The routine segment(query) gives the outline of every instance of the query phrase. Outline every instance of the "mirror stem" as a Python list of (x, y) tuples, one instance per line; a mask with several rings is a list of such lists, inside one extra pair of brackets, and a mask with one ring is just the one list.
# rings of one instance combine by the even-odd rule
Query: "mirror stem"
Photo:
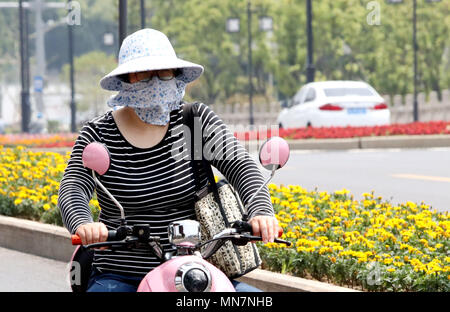
[(245, 206), (245, 210), (246, 214), (248, 212), (248, 208), (249, 206), (253, 201), (259, 193), (268, 183), (273, 177), (277, 168), (278, 167), (274, 165), (272, 169), (270, 177), (266, 180), (264, 184), (258, 189), (250, 199)]
[(93, 169), (92, 171), (93, 177), (95, 181), (100, 187), (110, 198), (116, 205), (120, 210), (121, 216), (121, 224), (124, 225), (126, 224), (124, 210), (120, 203), (116, 200), (113, 196), (103, 185), (97, 178)]

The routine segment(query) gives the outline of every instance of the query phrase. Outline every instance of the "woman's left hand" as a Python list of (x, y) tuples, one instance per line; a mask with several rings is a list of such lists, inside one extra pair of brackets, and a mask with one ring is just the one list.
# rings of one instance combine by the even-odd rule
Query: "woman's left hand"
[(282, 232), (282, 230), (278, 223), (278, 220), (273, 216), (253, 216), (249, 221), (252, 227), (253, 235), (257, 236), (261, 236), (264, 243), (274, 242), (274, 239), (280, 236)]

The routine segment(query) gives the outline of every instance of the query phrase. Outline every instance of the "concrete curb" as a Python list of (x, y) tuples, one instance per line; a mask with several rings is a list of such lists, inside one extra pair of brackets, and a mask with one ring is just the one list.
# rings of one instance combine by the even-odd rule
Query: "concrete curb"
[[(64, 262), (69, 262), (75, 247), (71, 245), (69, 232), (62, 227), (26, 220), (10, 217), (0, 216), (0, 246), (11, 249)], [(257, 269), (238, 279), (259, 288), (264, 291), (281, 292), (354, 292), (356, 290), (320, 282)]]
[(0, 216), (0, 246), (11, 249), (60, 261), (68, 262), (70, 259), (75, 247), (71, 245), (69, 232), (64, 228), (57, 226), (5, 216)]
[[(366, 137), (335, 139), (309, 139), (287, 140), (291, 150), (338, 150), (361, 149), (372, 149), (395, 148), (421, 148), (444, 147), (450, 147), (450, 135), (395, 135), (397, 136), (370, 137)], [(262, 142), (253, 141), (240, 142), (250, 151), (257, 152)]]
[(353, 289), (334, 285), (318, 281), (301, 278), (259, 269), (257, 269), (239, 278), (237, 280), (247, 283), (267, 292), (360, 292), (360, 291)]
[(360, 139), (358, 138), (348, 138), (344, 139), (315, 139), (293, 140), (287, 140), (287, 141), (291, 150), (341, 150), (356, 149), (361, 148)]
[(375, 137), (364, 137), (360, 138), (360, 148), (419, 148), (442, 147), (450, 147), (450, 135), (412, 135), (408, 136), (397, 136)]
[(317, 139), (295, 140), (288, 140), (291, 149), (304, 150), (308, 149), (333, 150), (358, 149), (372, 149), (395, 148), (420, 148), (443, 147), (450, 147), (450, 135), (399, 135), (395, 136), (371, 137), (365, 137), (342, 139)]

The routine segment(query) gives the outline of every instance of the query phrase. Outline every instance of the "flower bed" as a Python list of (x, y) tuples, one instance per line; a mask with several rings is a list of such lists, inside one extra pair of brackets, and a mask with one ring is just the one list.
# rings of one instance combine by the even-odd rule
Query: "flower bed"
[[(366, 290), (391, 291), (450, 291), (450, 260), (449, 251), (450, 225), (449, 214), (432, 211), (424, 204), (417, 205), (411, 202), (395, 206), (371, 194), (364, 194), (364, 200), (355, 201), (346, 189), (329, 194), (325, 192), (307, 191), (299, 186), (278, 186), (270, 183), (269, 188), (277, 217), (284, 230), (283, 238), (293, 242), (293, 247), (288, 248), (274, 243), (264, 244), (258, 243), (265, 269), (305, 277), (309, 277), (345, 286), (358, 286)], [(62, 225), (61, 215), (57, 205), (59, 183), (69, 158), (69, 152), (65, 155), (49, 152), (37, 152), (27, 151), (24, 147), (6, 148), (0, 146), (0, 214), (19, 217), (58, 225)], [(95, 198), (89, 202), (95, 220), (97, 220), (100, 208)]]
[(14, 134), (0, 135), (0, 146), (14, 147), (15, 146), (38, 147), (44, 148), (63, 147), (73, 147), (76, 138), (79, 134), (65, 133), (59, 134)]
[[(35, 152), (27, 151), (23, 146), (19, 146), (13, 149), (0, 146), (0, 214), (17, 217), (59, 225), (62, 225), (62, 219), (57, 204), (59, 184), (68, 161), (70, 153), (63, 155), (51, 152)], [(94, 198), (90, 203), (92, 213), (97, 217), (99, 210), (98, 203)]]
[[(305, 139), (317, 139), (348, 138), (374, 136), (409, 135), (450, 134), (450, 122), (438, 121), (432, 121), (428, 122), (417, 122), (406, 124), (396, 124), (385, 126), (363, 127), (324, 127), (316, 128), (312, 127), (306, 128), (274, 129), (267, 129), (265, 127), (259, 131), (235, 132), (234, 134), (240, 141), (258, 140), (262, 140), (270, 137), (274, 135), (280, 136), (286, 139), (294, 140)], [(63, 133), (61, 134), (16, 134), (0, 135), (0, 145), (12, 147), (20, 145), (31, 147), (42, 147), (46, 148), (57, 147), (72, 147), (78, 134), (74, 133)]]
[(259, 245), (265, 268), (302, 277), (311, 276), (316, 279), (346, 286), (359, 286), (365, 290), (386, 291), (450, 291), (450, 264), (449, 249), (450, 225), (449, 214), (431, 211), (427, 205), (409, 202), (399, 205), (393, 205), (381, 198), (368, 193), (363, 194), (364, 199), (356, 202), (346, 189), (329, 194), (325, 192), (309, 192), (298, 186), (280, 187), (271, 183), (269, 187), (277, 217), (284, 230), (283, 238), (293, 242), (293, 247), (287, 248), (283, 245), (272, 243)]
[(358, 137), (377, 136), (404, 135), (420, 135), (443, 134), (450, 134), (450, 122), (438, 121), (431, 121), (429, 122), (417, 122), (406, 124), (395, 124), (383, 126), (363, 127), (322, 127), (316, 128), (312, 127), (304, 128), (276, 129), (263, 129), (260, 131), (238, 132), (234, 133), (236, 137), (243, 141), (263, 139), (276, 135), (284, 138), (293, 140), (302, 139), (350, 138)]

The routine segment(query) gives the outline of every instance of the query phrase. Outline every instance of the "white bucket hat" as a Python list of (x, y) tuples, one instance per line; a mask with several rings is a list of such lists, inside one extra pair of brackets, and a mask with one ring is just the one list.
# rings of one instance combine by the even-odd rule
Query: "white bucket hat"
[(119, 63), (118, 67), (105, 76), (100, 80), (100, 84), (103, 89), (115, 91), (120, 91), (122, 88), (122, 81), (116, 76), (129, 73), (153, 70), (170, 69), (181, 69), (181, 74), (176, 78), (188, 83), (194, 81), (203, 73), (204, 68), (200, 65), (177, 58), (174, 50), (167, 36), (161, 32), (153, 29), (142, 29), (126, 37), (121, 46), (119, 54)]

